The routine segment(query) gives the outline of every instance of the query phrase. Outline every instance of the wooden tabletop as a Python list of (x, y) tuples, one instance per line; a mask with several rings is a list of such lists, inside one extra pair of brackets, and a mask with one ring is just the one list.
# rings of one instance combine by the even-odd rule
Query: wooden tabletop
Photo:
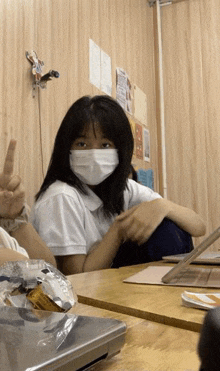
[(101, 308), (156, 322), (194, 331), (199, 332), (204, 319), (206, 311), (193, 308), (184, 307), (181, 302), (181, 294), (185, 289), (198, 292), (220, 292), (220, 290), (197, 288), (151, 285), (124, 283), (123, 280), (143, 269), (146, 268), (147, 264), (144, 265), (125, 267), (117, 269), (108, 269), (68, 276), (78, 297), (79, 302)]
[(93, 371), (171, 371), (198, 371), (200, 362), (197, 353), (197, 346), (199, 337), (198, 333), (161, 324), (144, 320), (140, 318), (127, 315), (89, 306), (83, 304), (77, 303), (75, 307), (71, 309), (70, 313), (75, 313), (81, 315), (103, 317), (113, 318), (124, 321), (127, 325), (127, 330), (125, 344), (118, 355), (95, 366)]

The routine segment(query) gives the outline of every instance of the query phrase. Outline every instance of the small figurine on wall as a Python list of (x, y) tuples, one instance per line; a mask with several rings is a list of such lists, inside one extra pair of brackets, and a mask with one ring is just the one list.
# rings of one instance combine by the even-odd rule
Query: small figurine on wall
[(26, 57), (28, 60), (32, 65), (32, 73), (34, 76), (33, 90), (35, 91), (36, 87), (41, 87), (39, 88), (45, 89), (46, 87), (47, 81), (50, 81), (53, 77), (57, 78), (60, 76), (59, 72), (52, 70), (51, 70), (46, 74), (42, 76), (42, 72), (44, 64), (44, 62), (38, 59), (37, 53), (34, 51), (29, 52), (26, 52)]
[(26, 56), (29, 61), (32, 65), (32, 73), (35, 77), (35, 81), (38, 82), (41, 80), (42, 75), (42, 71), (44, 64), (44, 62), (38, 59), (38, 57), (35, 51), (31, 51), (30, 53), (28, 52), (26, 52)]

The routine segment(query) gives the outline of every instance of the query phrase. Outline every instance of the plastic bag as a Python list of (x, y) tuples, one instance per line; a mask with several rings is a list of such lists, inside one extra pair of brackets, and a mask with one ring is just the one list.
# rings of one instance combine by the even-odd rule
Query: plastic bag
[(77, 301), (77, 297), (69, 280), (58, 270), (50, 264), (42, 260), (29, 260), (25, 261), (16, 261), (8, 262), (0, 267), (0, 306), (8, 306), (25, 308), (30, 309), (44, 310), (58, 312), (66, 312), (75, 305)]

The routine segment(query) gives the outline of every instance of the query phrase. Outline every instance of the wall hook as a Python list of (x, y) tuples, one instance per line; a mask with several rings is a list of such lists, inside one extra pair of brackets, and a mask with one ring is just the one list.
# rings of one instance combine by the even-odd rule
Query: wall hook
[(32, 52), (26, 52), (26, 57), (31, 64), (32, 66), (31, 70), (34, 77), (34, 81), (32, 85), (33, 91), (33, 97), (35, 97), (37, 87), (44, 89), (46, 89), (47, 82), (51, 80), (52, 80), (53, 77), (58, 78), (60, 75), (58, 71), (50, 70), (47, 74), (43, 75), (42, 76), (43, 65), (44, 67), (44, 62), (38, 59), (37, 53), (34, 51), (30, 51)]

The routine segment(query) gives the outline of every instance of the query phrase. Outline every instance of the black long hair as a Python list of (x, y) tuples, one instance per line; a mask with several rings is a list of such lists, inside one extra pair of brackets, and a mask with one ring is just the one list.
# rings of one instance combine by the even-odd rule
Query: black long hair
[(108, 96), (102, 95), (98, 95), (93, 97), (85, 96), (79, 99), (70, 107), (63, 120), (57, 133), (52, 154), (46, 176), (40, 189), (35, 198), (37, 200), (46, 191), (49, 186), (57, 180), (64, 182), (76, 188), (81, 192), (85, 194), (87, 193), (85, 186), (73, 172), (70, 168), (69, 156), (72, 144), (74, 140), (80, 137), (83, 131), (86, 126), (98, 124), (106, 137), (113, 142), (118, 151), (119, 163), (113, 173), (106, 179), (95, 187), (94, 192), (102, 199), (105, 214), (109, 216), (116, 213), (118, 214), (123, 210), (124, 202), (123, 193), (126, 187), (128, 175), (129, 175), (134, 143), (131, 129), (129, 121), (122, 107), (118, 104), (116, 100)]

